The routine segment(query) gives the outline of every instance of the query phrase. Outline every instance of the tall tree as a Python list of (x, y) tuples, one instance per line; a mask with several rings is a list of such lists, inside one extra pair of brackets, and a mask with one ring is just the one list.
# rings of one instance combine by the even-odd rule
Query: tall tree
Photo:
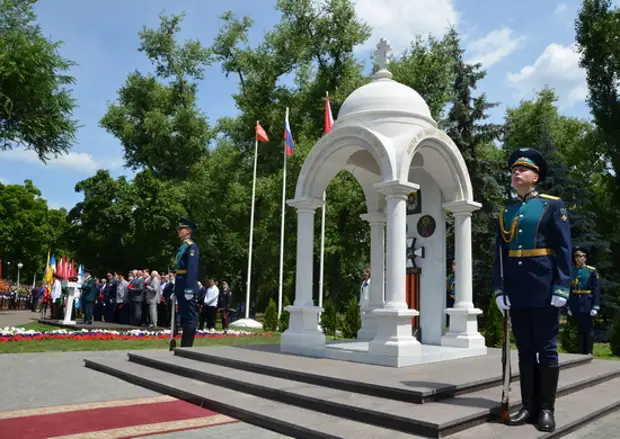
[(461, 152), (470, 174), (475, 200), (482, 203), (482, 208), (473, 216), (472, 227), (473, 242), (472, 249), (474, 281), (474, 289), (477, 293), (475, 299), (480, 307), (488, 302), (492, 275), (490, 268), (494, 255), (495, 229), (494, 225), (502, 198), (501, 186), (497, 182), (498, 163), (497, 156), (490, 151), (502, 132), (503, 126), (485, 122), (488, 117), (487, 111), (497, 105), (488, 101), (484, 92), (475, 98), (474, 93), (478, 83), (486, 74), (481, 68), (481, 64), (467, 64), (463, 59), (464, 50), (460, 46), (460, 37), (453, 28), (448, 35), (452, 49), (452, 60), (455, 70), (452, 92), (453, 96), (447, 122), (447, 132)]
[[(516, 108), (508, 109), (506, 119), (505, 153), (508, 154), (517, 147), (524, 146), (536, 147), (544, 155), (549, 167), (548, 177), (539, 187), (539, 191), (562, 198), (568, 208), (570, 220), (573, 246), (584, 246), (590, 250), (592, 261), (596, 264), (602, 275), (601, 282), (603, 293), (611, 293), (604, 295), (603, 303), (606, 313), (613, 312), (615, 305), (613, 278), (609, 277), (611, 265), (608, 252), (609, 248), (608, 240), (601, 234), (597, 214), (599, 210), (595, 202), (597, 196), (588, 182), (596, 181), (596, 162), (592, 157), (581, 163), (576, 158), (572, 157), (573, 162), (580, 163), (582, 169), (570, 169), (556, 138), (563, 139), (565, 153), (576, 152), (588, 148), (589, 135), (569, 139), (568, 134), (574, 132), (577, 127), (585, 122), (560, 115), (556, 105), (557, 97), (552, 90), (545, 88), (539, 92), (533, 100), (524, 101)], [(593, 165), (587, 178), (582, 176), (587, 170), (588, 163)]]
[(0, 150), (5, 150), (20, 146), (35, 151), (41, 160), (45, 161), (53, 156), (68, 152), (74, 142), (78, 124), (72, 117), (75, 104), (69, 88), (75, 81), (67, 72), (74, 63), (60, 56), (58, 52), (61, 43), (52, 41), (44, 37), (40, 28), (35, 22), (36, 16), (32, 7), (36, 0), (2, 0), (0, 4)]
[(124, 155), (126, 166), (134, 170), (146, 168), (155, 176), (168, 179), (184, 179), (188, 177), (193, 165), (208, 152), (208, 143), (214, 137), (205, 115), (197, 109), (197, 82), (203, 79), (204, 68), (211, 63), (211, 53), (194, 39), (182, 44), (176, 41), (183, 16), (162, 16), (159, 29), (144, 28), (140, 33), (141, 45), (139, 50), (145, 53), (155, 68), (156, 75), (134, 72), (129, 75), (125, 84), (119, 91), (118, 101), (108, 106), (107, 112), (100, 121), (100, 125), (120, 140), (125, 150)]
[[(79, 202), (69, 213), (70, 228), (68, 234), (74, 252), (77, 259), (96, 273), (104, 274), (106, 270), (126, 271), (130, 268), (135, 268), (132, 264), (136, 261), (132, 246), (134, 239), (134, 224), (132, 216), (136, 204), (132, 197), (130, 184), (124, 176), (115, 180), (110, 175), (108, 171), (100, 170), (94, 176), (76, 183), (75, 191), (83, 194), (83, 201)], [(156, 251), (155, 245), (152, 252)], [(145, 262), (140, 261), (140, 266)]]
[[(21, 271), (22, 279), (31, 279), (35, 275), (40, 279), (42, 274), (48, 250), (66, 252), (63, 236), (66, 230), (66, 210), (48, 210), (47, 203), (41, 196), (41, 192), (30, 180), (26, 180), (23, 185), (0, 185), (0, 257), (4, 265), (3, 276), (11, 276), (14, 280), (17, 273), (16, 264), (20, 262), (24, 265)], [(7, 263), (11, 263), (12, 273), (6, 273)]]

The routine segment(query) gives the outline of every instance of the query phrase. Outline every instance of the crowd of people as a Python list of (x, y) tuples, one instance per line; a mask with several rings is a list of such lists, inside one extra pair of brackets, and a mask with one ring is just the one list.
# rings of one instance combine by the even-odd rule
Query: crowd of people
[[(157, 270), (131, 270), (127, 277), (121, 273), (108, 272), (105, 277), (94, 277), (96, 295), (93, 310), (93, 320), (114, 323), (137, 326), (146, 326), (150, 328), (170, 326), (172, 313), (175, 277), (174, 273), (160, 274)], [(218, 313), (222, 324), (222, 329), (227, 330), (231, 320), (232, 300), (232, 292), (227, 281), (223, 280), (221, 284), (213, 279), (206, 279), (205, 284), (198, 282), (199, 289), (196, 302), (200, 330), (215, 331)], [(31, 291), (33, 311), (35, 311), (37, 302), (41, 304), (42, 317), (45, 318), (49, 309), (49, 318), (59, 320), (64, 318), (68, 282), (55, 274), (49, 297), (43, 297), (45, 290), (36, 288)], [(80, 304), (79, 288), (75, 293), (75, 306), (72, 319), (84, 318), (87, 324), (88, 322)], [(180, 327), (182, 318), (176, 310), (176, 325)]]

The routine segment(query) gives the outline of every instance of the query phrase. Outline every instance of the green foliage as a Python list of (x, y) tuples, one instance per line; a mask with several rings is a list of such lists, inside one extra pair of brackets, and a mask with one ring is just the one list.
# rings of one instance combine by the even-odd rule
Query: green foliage
[(282, 306), (283, 308), (280, 316), (278, 330), (279, 332), (283, 332), (287, 330), (289, 326), (290, 314), (289, 310), (284, 309), (288, 306), (291, 305), (290, 301), (286, 295), (285, 296), (284, 294), (282, 303), (283, 302)]
[(278, 325), (277, 306), (276, 302), (272, 299), (270, 299), (264, 315), (263, 327), (265, 331), (275, 331), (278, 329)]
[(565, 325), (564, 325), (560, 335), (560, 345), (565, 352), (572, 353), (577, 353), (578, 349), (578, 329), (576, 321), (574, 317), (568, 316)]
[(617, 315), (613, 323), (611, 335), (610, 340), (610, 347), (613, 355), (620, 356), (620, 317)]
[(326, 300), (323, 305), (324, 311), (321, 315), (320, 320), (320, 324), (322, 328), (324, 333), (329, 335), (336, 336), (336, 332), (338, 328), (338, 317), (335, 306), (330, 300)]
[(75, 64), (57, 54), (62, 43), (46, 39), (36, 21), (32, 0), (3, 0), (0, 4), (0, 150), (6, 150), (21, 145), (36, 152), (41, 160), (45, 161), (55, 155), (68, 152), (74, 141), (78, 126), (76, 121), (71, 118), (75, 105), (69, 87), (75, 82), (73, 78), (65, 73)]
[(361, 314), (360, 310), (359, 303), (356, 297), (350, 299), (344, 318), (342, 330), (342, 334), (344, 338), (352, 339), (357, 337), (357, 333), (361, 327)]
[(495, 297), (491, 297), (488, 303), (486, 314), (484, 330), (484, 335), (487, 346), (501, 348), (503, 345), (504, 334), (503, 323), (504, 318), (502, 313), (496, 305)]
[(13, 280), (17, 279), (17, 263), (21, 262), (23, 266), (20, 272), (22, 281), (31, 280), (35, 275), (41, 280), (48, 250), (52, 250), (58, 255), (68, 256), (66, 237), (64, 233), (67, 228), (67, 212), (63, 209), (57, 210), (49, 209), (45, 200), (40, 197), (41, 193), (30, 180), (26, 180), (23, 185), (4, 185), (0, 183), (0, 253), (3, 267), (2, 276)]
[(139, 50), (146, 54), (155, 67), (156, 76), (135, 72), (129, 75), (125, 84), (119, 91), (117, 102), (111, 104), (99, 124), (122, 142), (126, 166), (134, 170), (145, 168), (158, 177), (169, 179), (183, 179), (188, 177), (192, 166), (207, 153), (207, 146), (213, 135), (205, 116), (196, 108), (197, 92), (197, 81), (203, 78), (203, 70), (211, 61), (210, 51), (203, 48), (198, 41), (187, 41), (181, 46), (176, 40), (182, 16), (162, 16), (159, 30), (144, 28), (140, 35), (141, 45)]

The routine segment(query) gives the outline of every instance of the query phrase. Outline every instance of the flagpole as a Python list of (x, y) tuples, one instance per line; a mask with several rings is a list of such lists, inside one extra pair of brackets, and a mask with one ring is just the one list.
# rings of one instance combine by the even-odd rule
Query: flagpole
[[(279, 280), (278, 291), (278, 318), (280, 317), (282, 310), (283, 286), (283, 276), (284, 254), (284, 242), (285, 220), (286, 185), (287, 156), (286, 141), (285, 137), (283, 148), (284, 159), (283, 176), (282, 197), (281, 220), (281, 231), (280, 254)], [(287, 106), (286, 111), (285, 120), (288, 121), (289, 113), (289, 109)]]
[(323, 306), (323, 297), (324, 275), (324, 259), (325, 237), (326, 208), (326, 190), (323, 193), (323, 202), (321, 224), (320, 250), (320, 257), (319, 280), (319, 297), (318, 306), (321, 307)]
[[(245, 319), (249, 319), (250, 303), (250, 291), (251, 283), (252, 263), (253, 241), (253, 234), (255, 210), (255, 198), (256, 184), (257, 164), (258, 142), (258, 134), (255, 132), (255, 147), (254, 154), (253, 175), (252, 196), (249, 241), (248, 256), (248, 266), (246, 292)], [(257, 125), (260, 123), (257, 120)]]

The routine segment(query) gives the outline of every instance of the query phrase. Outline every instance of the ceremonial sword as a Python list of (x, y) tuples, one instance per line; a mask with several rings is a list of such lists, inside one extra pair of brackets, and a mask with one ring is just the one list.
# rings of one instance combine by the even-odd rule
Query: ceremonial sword
[[(504, 316), (503, 326), (504, 330), (504, 340), (502, 352), (502, 364), (503, 368), (502, 383), (501, 412), (500, 414), (502, 423), (506, 423), (509, 418), (509, 400), (511, 377), (511, 361), (510, 328), (511, 324), (510, 319), (510, 314), (509, 309), (504, 309)], [(503, 249), (500, 247), (499, 251), (500, 263), (500, 274), (502, 291), (504, 294), (504, 303), (506, 304), (504, 285)]]
[(171, 312), (171, 330), (169, 344), (169, 351), (173, 351), (176, 347), (176, 341), (175, 337), (176, 327), (176, 297), (173, 293), (172, 295), (171, 302), (172, 307)]

